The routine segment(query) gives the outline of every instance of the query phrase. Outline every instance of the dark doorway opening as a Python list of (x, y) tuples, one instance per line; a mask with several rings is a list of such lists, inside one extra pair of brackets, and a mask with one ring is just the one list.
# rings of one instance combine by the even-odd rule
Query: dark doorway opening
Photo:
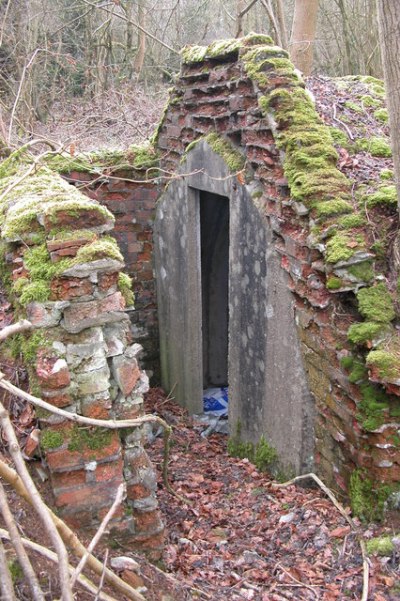
[(228, 339), (229, 317), (228, 295), (229, 279), (229, 198), (209, 192), (202, 192), (200, 194), (200, 223), (201, 257), (202, 309), (203, 378), (203, 388), (228, 386)]

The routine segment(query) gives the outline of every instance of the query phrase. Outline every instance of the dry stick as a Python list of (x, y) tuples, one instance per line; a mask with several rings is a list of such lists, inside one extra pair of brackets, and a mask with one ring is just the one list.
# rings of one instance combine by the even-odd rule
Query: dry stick
[(56, 407), (20, 389), (4, 379), (4, 374), (0, 371), (0, 387), (21, 398), (52, 413), (63, 417), (76, 423), (86, 425), (111, 429), (122, 429), (136, 427), (140, 426), (146, 423), (159, 423), (164, 429), (163, 476), (164, 484), (168, 492), (183, 502), (191, 505), (192, 502), (178, 494), (171, 486), (168, 479), (168, 464), (170, 444), (170, 437), (172, 433), (172, 427), (167, 424), (167, 422), (158, 416), (152, 415), (145, 415), (139, 418), (124, 420), (106, 420), (90, 418), (71, 413)]
[[(21, 537), (22, 544), (28, 549), (38, 553), (52, 562), (58, 564), (58, 559), (56, 553), (28, 539)], [(81, 586), (87, 589), (90, 593), (96, 594), (97, 588), (88, 578), (82, 575), (79, 575), (77, 581)], [(103, 592), (102, 591), (99, 597), (101, 601), (119, 601)], [(7, 531), (0, 528), (0, 543), (2, 538), (10, 541), (10, 536)], [(69, 564), (69, 571), (72, 576), (74, 571), (74, 567)]]
[[(319, 598), (316, 592), (313, 587), (318, 586), (316, 585), (309, 585), (300, 581), (293, 576), (286, 570), (283, 567), (280, 563), (278, 563), (275, 569), (279, 569), (283, 571), (295, 584), (295, 586), (306, 588), (312, 592), (315, 598)], [(280, 584), (282, 585), (277, 585), (283, 587), (288, 586), (292, 586), (294, 585)]]
[(115, 500), (111, 507), (104, 518), (91, 542), (90, 543), (85, 554), (81, 559), (72, 576), (70, 584), (72, 589), (74, 587), (76, 580), (79, 575), (83, 570), (88, 558), (92, 553), (95, 547), (99, 541), (105, 530), (109, 522), (113, 516), (116, 510), (121, 503), (123, 498), (124, 492), (124, 485), (122, 484), (118, 487)]
[(31, 497), (33, 506), (41, 519), (51, 539), (59, 558), (59, 570), (60, 582), (64, 583), (62, 594), (62, 601), (73, 601), (73, 596), (72, 591), (69, 585), (68, 562), (68, 557), (66, 549), (62, 539), (56, 528), (50, 515), (50, 511), (42, 499), (30, 475), (21, 453), (15, 433), (7, 411), (0, 401), (0, 422), (7, 437), (9, 444), (9, 450), (15, 465), (16, 469)]
[[(61, 536), (65, 542), (74, 552), (79, 558), (86, 554), (86, 549), (77, 536), (60, 518), (49, 509), (49, 513)], [(0, 476), (11, 485), (18, 494), (20, 496), (31, 505), (33, 504), (32, 499), (22, 480), (18, 475), (15, 470), (9, 467), (4, 461), (0, 460)], [(110, 570), (106, 568), (106, 580), (110, 585), (133, 601), (145, 601), (144, 597)], [(99, 577), (103, 572), (104, 566), (98, 559), (91, 555), (88, 559), (87, 563), (89, 568), (93, 570)]]
[(102, 590), (104, 583), (105, 575), (105, 571), (108, 559), (109, 551), (110, 550), (106, 549), (103, 563), (104, 567), (96, 594), (94, 601), (99, 601)]
[(3, 544), (0, 537), (0, 577), (1, 575), (0, 586), (1, 597), (8, 601), (15, 601), (15, 597), (12, 579), (9, 568), (6, 555)]
[(7, 337), (16, 333), (32, 329), (32, 323), (27, 320), (22, 320), (18, 322), (5, 327), (0, 331), (0, 342), (4, 341)]
[(356, 525), (352, 519), (346, 512), (343, 506), (337, 500), (332, 492), (320, 479), (315, 473), (309, 473), (304, 475), (298, 476), (287, 482), (280, 484), (275, 482), (273, 486), (276, 488), (282, 488), (310, 478), (314, 480), (317, 484), (329, 498), (337, 509), (346, 520), (356, 535), (361, 549), (363, 561), (363, 589), (362, 596), (360, 601), (367, 601), (368, 597), (369, 581), (369, 565), (364, 541), (359, 536)]
[(27, 580), (31, 589), (34, 601), (45, 601), (45, 598), (35, 574), (27, 554), (23, 546), (20, 535), (13, 516), (9, 506), (4, 488), (0, 480), (0, 509), (9, 532), (11, 541), (16, 553), (18, 561)]

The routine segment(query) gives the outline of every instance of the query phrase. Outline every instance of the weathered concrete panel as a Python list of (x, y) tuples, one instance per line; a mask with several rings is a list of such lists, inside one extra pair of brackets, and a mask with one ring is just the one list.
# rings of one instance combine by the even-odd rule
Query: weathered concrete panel
[(176, 382), (175, 397), (192, 412), (202, 411), (202, 384), (203, 372), (201, 323), (200, 236), (199, 190), (228, 197), (230, 205), (229, 294), (229, 419), (232, 432), (240, 424), (242, 438), (256, 443), (262, 435), (277, 449), (283, 466), (298, 473), (311, 467), (313, 450), (313, 406), (308, 389), (301, 357), (292, 305), (292, 297), (287, 284), (287, 275), (280, 267), (279, 258), (274, 248), (272, 230), (253, 203), (251, 186), (240, 185), (236, 177), (231, 174), (222, 158), (213, 152), (205, 141), (201, 141), (188, 154), (186, 161), (181, 167), (181, 173), (193, 173), (179, 180), (174, 180), (160, 199), (156, 216), (155, 241), (161, 339), (163, 386), (169, 390)]

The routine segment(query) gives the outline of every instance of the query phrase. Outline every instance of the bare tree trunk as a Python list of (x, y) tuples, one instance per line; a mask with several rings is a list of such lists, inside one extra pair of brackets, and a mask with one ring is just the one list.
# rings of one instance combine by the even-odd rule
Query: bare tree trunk
[(319, 5), (319, 0), (296, 0), (293, 21), (291, 40), (289, 46), (291, 58), (296, 67), (303, 72), (306, 76), (310, 74), (312, 68), (318, 9)]
[(276, 0), (275, 5), (276, 3), (276, 16), (279, 28), (282, 45), (283, 48), (286, 49), (288, 48), (288, 38), (286, 24), (285, 20), (283, 4), (283, 0)]
[(138, 51), (135, 57), (134, 66), (134, 70), (137, 74), (138, 79), (143, 67), (145, 55), (146, 45), (146, 33), (144, 32), (145, 24), (145, 13), (143, 4), (143, 0), (139, 0), (138, 5), (138, 23), (141, 28), (138, 32)]
[(400, 52), (400, 0), (377, 0), (379, 31), (385, 82), (386, 88), (386, 95), (389, 114), (389, 122), (390, 130), (398, 199), (398, 206), (400, 211), (400, 138), (399, 134), (400, 130), (400, 64), (398, 59)]

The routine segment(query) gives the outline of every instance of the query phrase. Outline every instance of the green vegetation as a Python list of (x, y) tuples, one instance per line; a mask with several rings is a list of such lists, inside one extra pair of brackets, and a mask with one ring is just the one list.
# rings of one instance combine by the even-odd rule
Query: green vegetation
[(8, 566), (13, 584), (15, 584), (19, 581), (23, 579), (24, 575), (22, 568), (20, 564), (17, 559), (14, 559), (8, 562)]
[(40, 444), (43, 450), (48, 450), (53, 449), (59, 447), (63, 444), (64, 440), (64, 436), (60, 430), (55, 430), (47, 429), (42, 431), (40, 437)]
[(373, 367), (377, 369), (381, 378), (387, 380), (398, 379), (400, 375), (400, 357), (393, 353), (385, 350), (378, 350), (369, 351), (366, 361), (368, 366)]
[(256, 445), (250, 442), (243, 442), (241, 439), (241, 425), (239, 421), (236, 427), (236, 433), (228, 440), (228, 454), (234, 457), (247, 458), (261, 471), (266, 471), (275, 463), (278, 458), (278, 455), (276, 449), (269, 445), (264, 436), (262, 436)]
[(86, 449), (95, 450), (100, 450), (107, 446), (111, 443), (113, 436), (113, 430), (101, 428), (91, 428), (74, 426), (70, 433), (70, 440), (68, 446), (68, 451), (81, 451)]
[(245, 158), (233, 145), (229, 140), (221, 137), (214, 132), (207, 135), (205, 139), (214, 152), (222, 157), (231, 171), (236, 172), (243, 170), (245, 166)]
[(385, 422), (385, 413), (389, 408), (389, 401), (385, 392), (376, 386), (366, 381), (359, 386), (362, 394), (362, 400), (358, 405), (358, 412), (356, 417), (365, 431), (374, 431), (380, 427)]
[(349, 139), (348, 135), (337, 127), (328, 127), (331, 136), (334, 143), (346, 147), (349, 143)]
[(348, 267), (348, 272), (359, 281), (363, 281), (363, 282), (367, 283), (374, 279), (374, 271), (370, 262), (368, 260), (363, 262), (359, 263)]
[(374, 112), (374, 117), (378, 120), (384, 123), (387, 123), (388, 121), (389, 116), (388, 115), (388, 110), (384, 108), (380, 108)]
[(364, 288), (358, 291), (357, 296), (360, 313), (367, 319), (365, 320), (381, 323), (388, 323), (394, 319), (395, 313), (393, 301), (384, 283), (378, 283), (372, 287)]
[(392, 541), (392, 537), (388, 536), (383, 536), (370, 539), (371, 540), (366, 541), (366, 547), (368, 555), (390, 556), (394, 553), (395, 547)]
[(342, 280), (339, 278), (335, 276), (330, 276), (327, 280), (326, 284), (326, 288), (329, 290), (337, 290), (341, 288), (343, 284)]
[(363, 345), (374, 340), (382, 332), (383, 328), (383, 324), (375, 322), (371, 322), (367, 321), (367, 322), (358, 323), (351, 325), (349, 329), (347, 334), (349, 341), (355, 344), (359, 345)]
[(354, 360), (351, 369), (349, 376), (349, 381), (354, 384), (355, 384), (361, 381), (366, 377), (367, 373), (364, 363), (358, 360)]
[(352, 110), (352, 111), (361, 114), (359, 113), (364, 113), (364, 111), (363, 107), (355, 103), (350, 101), (346, 101), (344, 104), (344, 106)]
[(360, 98), (360, 99), (364, 107), (378, 108), (382, 106), (382, 101), (379, 99), (373, 98), (373, 97), (369, 95), (365, 95)]
[(342, 199), (334, 199), (321, 202), (315, 203), (316, 212), (318, 217), (326, 217), (348, 213), (352, 212), (353, 208), (351, 204), (347, 201)]
[(370, 138), (360, 138), (357, 142), (357, 147), (361, 150), (368, 152), (373, 156), (378, 157), (392, 157), (392, 151), (389, 143), (387, 139), (382, 137), (372, 137)]
[(380, 186), (376, 192), (372, 194), (368, 195), (364, 198), (364, 202), (366, 203), (367, 207), (371, 208), (379, 204), (385, 204), (390, 205), (397, 206), (397, 193), (395, 185), (390, 185), (386, 186)]
[(352, 510), (354, 515), (365, 521), (381, 521), (383, 518), (385, 502), (393, 491), (393, 487), (386, 485), (373, 483), (367, 476), (366, 470), (357, 469), (351, 474), (349, 490)]
[(394, 178), (394, 174), (393, 170), (389, 169), (382, 169), (382, 170), (380, 173), (380, 179), (385, 180), (393, 179)]
[(347, 261), (354, 253), (353, 242), (353, 238), (346, 234), (341, 232), (338, 232), (331, 237), (327, 243), (326, 248), (326, 253), (325, 257), (327, 262), (330, 263), (335, 264), (343, 261)]
[(183, 64), (195, 64), (209, 59), (213, 60), (222, 59), (232, 54), (238, 53), (241, 47), (261, 45), (265, 47), (271, 46), (271, 54), (275, 54), (278, 52), (287, 57), (288, 53), (284, 51), (280, 48), (273, 45), (273, 41), (271, 37), (260, 34), (250, 33), (243, 38), (237, 39), (219, 40), (212, 43), (208, 46), (186, 46), (181, 52), (182, 60)]
[(121, 271), (118, 275), (118, 288), (122, 295), (125, 301), (126, 307), (132, 307), (134, 304), (134, 294), (132, 290), (132, 278), (127, 274)]
[(110, 236), (105, 236), (79, 248), (75, 258), (71, 260), (71, 266), (73, 265), (90, 262), (104, 258), (108, 258), (116, 260), (123, 263), (123, 257), (120, 251), (116, 240)]
[(22, 357), (24, 361), (25, 365), (29, 367), (33, 365), (37, 358), (38, 353), (41, 349), (48, 348), (50, 344), (43, 332), (37, 330), (31, 333), (19, 333), (10, 338), (9, 339), (6, 344), (10, 350), (11, 354), (14, 358)]

